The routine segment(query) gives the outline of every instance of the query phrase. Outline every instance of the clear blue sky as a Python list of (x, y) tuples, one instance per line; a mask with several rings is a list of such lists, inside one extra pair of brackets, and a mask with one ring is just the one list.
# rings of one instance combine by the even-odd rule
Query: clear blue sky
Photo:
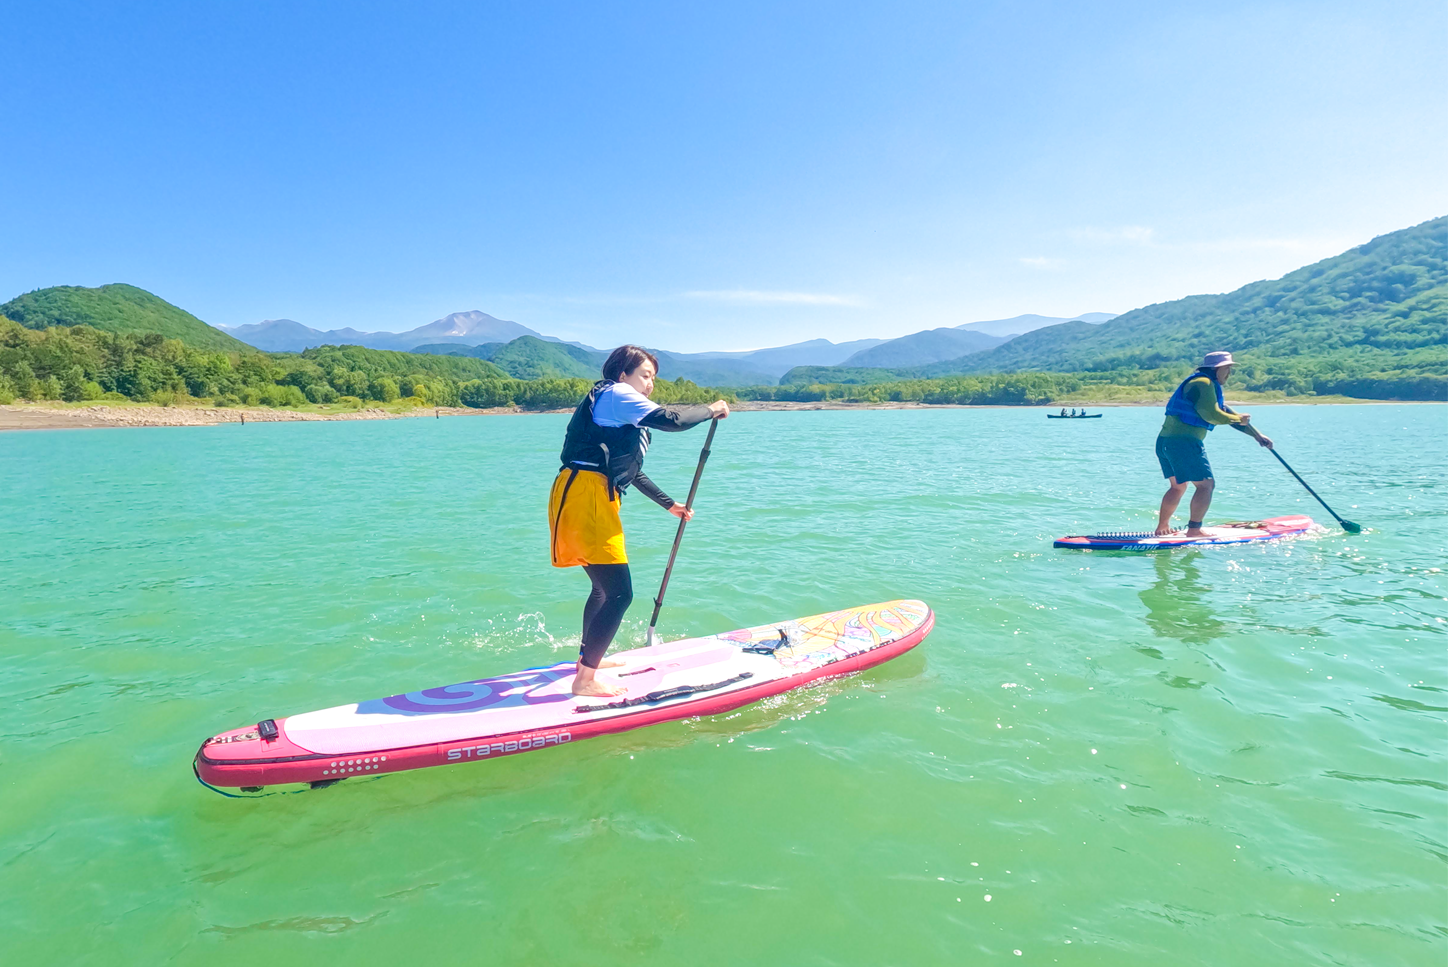
[(55, 0), (7, 5), (0, 103), (0, 301), (40, 286), (128, 281), (220, 325), (287, 317), (318, 328), (409, 329), (456, 310), (475, 309), (599, 346), (630, 340), (683, 351), (750, 348), (822, 336), (837, 341), (1015, 315), (1116, 311), (1273, 277), (1381, 234), (1448, 212), (1447, 8), (1442, 2), (1238, 3), (624, 3), (82, 3)]

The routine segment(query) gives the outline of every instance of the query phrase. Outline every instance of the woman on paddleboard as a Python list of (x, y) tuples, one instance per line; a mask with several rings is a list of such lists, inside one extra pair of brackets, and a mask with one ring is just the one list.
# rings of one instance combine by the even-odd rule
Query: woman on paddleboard
[(1250, 414), (1237, 414), (1225, 404), (1222, 388), (1235, 366), (1230, 352), (1219, 351), (1206, 354), (1201, 367), (1179, 385), (1167, 403), (1165, 420), (1156, 442), (1156, 452), (1162, 472), (1169, 485), (1161, 503), (1156, 536), (1172, 534), (1171, 519), (1190, 481), (1195, 488), (1191, 501), (1187, 537), (1203, 537), (1202, 524), (1213, 497), (1214, 477), (1205, 450), (1206, 433), (1218, 425), (1234, 425), (1242, 427), (1264, 447), (1271, 448), (1274, 442), (1250, 425)]
[(593, 586), (584, 608), (582, 643), (572, 690), (575, 695), (616, 696), (627, 690), (616, 683), (595, 677), (598, 669), (623, 664), (603, 658), (633, 597), (620, 514), (621, 495), (631, 485), (678, 518), (689, 520), (693, 512), (669, 497), (642, 472), (642, 462), (651, 440), (651, 430), (681, 431), (730, 413), (727, 402), (662, 406), (650, 402), (658, 367), (657, 357), (638, 346), (627, 345), (615, 349), (602, 366), (602, 377), (577, 406), (567, 428), (559, 471), (550, 492), (549, 511), (552, 564), (556, 567), (583, 566)]

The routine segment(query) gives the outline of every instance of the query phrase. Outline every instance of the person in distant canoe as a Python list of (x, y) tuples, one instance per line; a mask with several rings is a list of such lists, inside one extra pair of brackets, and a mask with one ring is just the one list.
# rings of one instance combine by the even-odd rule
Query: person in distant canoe
[(1060, 412), (1060, 417), (1067, 417), (1067, 409), (1063, 407)]
[(1235, 412), (1225, 404), (1222, 388), (1235, 366), (1230, 352), (1218, 351), (1206, 354), (1201, 367), (1178, 386), (1167, 403), (1164, 423), (1156, 442), (1156, 452), (1162, 472), (1169, 485), (1161, 503), (1156, 535), (1165, 535), (1174, 532), (1170, 522), (1189, 482), (1194, 488), (1186, 537), (1203, 537), (1202, 524), (1214, 494), (1214, 478), (1205, 450), (1206, 433), (1219, 425), (1240, 425), (1264, 447), (1272, 448), (1273, 442), (1250, 425), (1250, 414)]
[(726, 401), (712, 403), (661, 406), (650, 401), (658, 366), (657, 357), (638, 346), (626, 345), (613, 350), (602, 367), (602, 377), (578, 405), (568, 425), (560, 458), (562, 465), (550, 492), (549, 511), (552, 564), (556, 567), (583, 566), (593, 586), (583, 611), (582, 643), (572, 690), (575, 695), (614, 696), (627, 692), (620, 684), (596, 677), (597, 669), (622, 665), (604, 657), (632, 600), (632, 588), (620, 515), (621, 496), (631, 485), (675, 516), (690, 520), (692, 511), (669, 497), (642, 472), (642, 463), (651, 439), (651, 430), (680, 431), (730, 414)]

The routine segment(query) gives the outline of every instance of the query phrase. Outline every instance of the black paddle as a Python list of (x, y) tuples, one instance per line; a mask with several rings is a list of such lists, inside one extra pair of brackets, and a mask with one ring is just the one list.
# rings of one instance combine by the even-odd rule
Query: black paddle
[[(1361, 525), (1343, 518), (1336, 513), (1287, 462), (1276, 450), (1274, 446), (1269, 449), (1276, 458), (1297, 480), (1338, 522), (1345, 532), (1355, 534), (1361, 531)], [(1233, 424), (1234, 428), (1251, 436), (1251, 431), (1247, 428), (1238, 424)]]
[[(661, 584), (647, 632), (646, 641), (650, 647), (659, 643), (656, 628), (665, 594), (687, 522), (687, 518), (681, 518)], [(691, 509), (705, 465), (710, 454), (710, 448), (718, 423), (718, 417), (713, 418), (700, 455), (699, 461), (685, 505), (686, 510)]]

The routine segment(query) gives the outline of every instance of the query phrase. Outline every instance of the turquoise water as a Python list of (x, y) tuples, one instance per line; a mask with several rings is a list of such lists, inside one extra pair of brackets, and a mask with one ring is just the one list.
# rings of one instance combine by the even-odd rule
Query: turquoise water
[[(207, 734), (276, 716), (547, 663), (574, 651), (585, 578), (548, 567), (543, 507), (566, 417), (539, 416), (0, 434), (0, 940), (13, 964), (394, 964), (428, 956), (452, 963), (652, 965), (1213, 964), (1442, 964), (1448, 944), (1445, 604), (1445, 408), (1435, 406), (1261, 407), (1256, 418), (1302, 474), (1365, 533), (1149, 556), (1052, 550), (1057, 534), (1151, 524), (1161, 487), (1151, 451), (1158, 411), (1114, 408), (1101, 420), (1075, 424), (1019, 409), (737, 414), (721, 426), (661, 624), (668, 637), (712, 632), (897, 597), (923, 597), (939, 618), (922, 647), (882, 667), (714, 718), (676, 723), (508, 759), (346, 782), (326, 790), (245, 800), (224, 798), (196, 784), (189, 760)], [(1209, 445), (1220, 482), (1214, 520), (1321, 511), (1271, 457), (1237, 434), (1215, 433)], [(622, 634), (637, 645), (672, 534), (671, 517), (634, 495), (624, 508), (638, 595)], [(703, 435), (657, 436), (650, 475), (682, 497)]]

